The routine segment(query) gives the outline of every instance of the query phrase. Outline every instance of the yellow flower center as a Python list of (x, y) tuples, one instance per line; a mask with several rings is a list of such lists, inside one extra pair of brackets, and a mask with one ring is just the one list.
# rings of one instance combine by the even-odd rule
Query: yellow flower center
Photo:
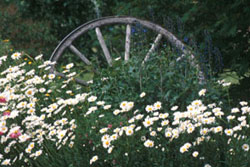
[(32, 91), (30, 90), (28, 91), (27, 92), (28, 95), (32, 95)]

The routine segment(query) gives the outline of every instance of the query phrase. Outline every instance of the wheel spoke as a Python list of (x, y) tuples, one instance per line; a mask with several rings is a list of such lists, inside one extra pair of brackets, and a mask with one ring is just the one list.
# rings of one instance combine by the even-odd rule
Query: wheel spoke
[(130, 44), (131, 30), (131, 26), (129, 23), (126, 28), (126, 35), (125, 50), (125, 61), (128, 61), (129, 57), (130, 48)]
[(71, 45), (69, 47), (71, 51), (81, 58), (81, 59), (85, 64), (90, 65), (91, 65), (91, 62), (78, 50), (75, 46)]
[[(75, 46), (71, 45), (69, 47), (71, 51), (81, 58), (81, 59), (84, 63), (88, 65), (92, 65), (92, 63), (78, 50)], [(94, 72), (94, 73), (99, 74), (99, 72), (98, 71), (94, 69), (94, 66), (93, 69), (90, 70)]]
[(154, 51), (157, 47), (162, 37), (162, 34), (158, 34), (153, 44), (150, 49), (146, 55), (144, 59), (143, 64), (148, 60), (151, 53), (154, 52)]
[(110, 67), (111, 65), (112, 67), (112, 60), (108, 49), (105, 42), (99, 27), (98, 27), (94, 30), (96, 30), (96, 34), (100, 44), (104, 53), (106, 59)]

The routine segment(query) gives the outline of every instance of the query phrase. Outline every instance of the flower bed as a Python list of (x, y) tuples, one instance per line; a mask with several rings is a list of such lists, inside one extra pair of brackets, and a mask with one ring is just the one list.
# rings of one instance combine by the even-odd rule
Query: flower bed
[[(48, 72), (52, 62), (42, 60), (42, 55), (32, 58), (28, 55), (16, 52), (11, 55), (0, 56), (0, 110), (1, 114), (0, 123), (1, 154), (0, 155), (1, 165), (18, 166), (82, 166), (83, 164), (97, 166), (206, 166), (249, 166), (249, 130), (250, 108), (247, 102), (241, 101), (237, 107), (230, 106), (231, 102), (227, 103), (225, 99), (218, 99), (213, 96), (213, 89), (199, 85), (183, 92), (193, 96), (186, 96), (179, 98), (161, 93), (152, 94), (156, 90), (151, 87), (158, 84), (149, 77), (157, 75), (157, 71), (146, 77), (146, 81), (153, 81), (148, 85), (138, 88), (131, 88), (132, 94), (127, 87), (126, 93), (120, 90), (123, 86), (116, 88), (112, 86), (102, 89), (112, 83), (124, 84), (123, 77), (128, 81), (128, 73), (119, 73), (127, 71), (128, 65), (114, 65), (114, 74), (104, 73), (95, 79), (88, 90), (75, 84), (74, 78), (76, 74), (72, 69), (74, 65), (69, 63), (63, 71), (70, 79), (64, 80)], [(149, 66), (146, 70), (155, 71), (156, 66)], [(173, 79), (179, 77), (176, 71), (171, 71), (175, 73), (165, 76), (174, 75)], [(138, 78), (134, 76), (132, 80), (136, 86)], [(172, 86), (176, 91), (183, 88)], [(138, 69), (131, 69), (133, 74)], [(189, 79), (182, 79), (188, 84)], [(221, 82), (225, 87), (230, 85)], [(159, 72), (165, 69), (162, 63), (162, 68)], [(143, 81), (144, 77), (138, 77)], [(165, 82), (172, 80), (167, 78)], [(166, 88), (162, 86), (159, 90)], [(101, 80), (100, 78), (107, 77)]]

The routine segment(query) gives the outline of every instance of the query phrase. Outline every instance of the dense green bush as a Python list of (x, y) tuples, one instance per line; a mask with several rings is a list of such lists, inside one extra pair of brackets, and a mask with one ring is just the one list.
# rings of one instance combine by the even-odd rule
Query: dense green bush
[(2, 38), (5, 39), (11, 40), (13, 45), (15, 49), (18, 49), (23, 50), (29, 53), (36, 54), (39, 52), (42, 53), (50, 53), (54, 50), (52, 49), (54, 48), (48, 47), (56, 43), (57, 39), (55, 35), (50, 32), (51, 28), (51, 26), (49, 22), (45, 20), (37, 20), (29, 18), (27, 19), (22, 18), (20, 11), (20, 9), (14, 4), (8, 4), (10, 5), (4, 4), (1, 0), (0, 5), (0, 21), (1, 23), (0, 30)]
[(226, 1), (222, 1), (218, 2), (213, 0), (209, 1), (174, 1), (170, 0), (162, 1), (154, 0), (148, 1), (150, 0), (126, 1), (120, 0), (115, 2), (115, 7), (112, 8), (115, 15), (131, 15), (147, 19), (163, 25), (172, 32), (177, 32), (182, 26), (175, 19), (179, 17), (185, 26), (184, 30), (189, 42), (196, 40), (200, 44), (204, 54), (208, 59), (215, 50), (208, 47), (212, 46), (206, 43), (202, 44), (204, 37), (204, 31), (209, 32), (213, 40), (213, 45), (219, 48), (222, 53), (225, 67), (235, 71), (242, 76), (249, 70), (250, 62), (249, 55), (249, 22), (250, 13), (248, 0), (230, 2)]
[(182, 109), (196, 97), (201, 88), (205, 86), (212, 95), (208, 97), (213, 100), (223, 99), (223, 93), (221, 93), (217, 90), (213, 79), (206, 79), (206, 83), (202, 84), (199, 83), (198, 70), (193, 63), (189, 62), (188, 55), (179, 61), (178, 60), (178, 55), (169, 48), (165, 48), (151, 55), (150, 59), (143, 64), (142, 63), (147, 52), (146, 50), (139, 52), (131, 53), (132, 58), (128, 62), (124, 62), (123, 57), (113, 63), (112, 67), (100, 69), (100, 75), (95, 75), (95, 79), (91, 85), (91, 89), (94, 94), (99, 97), (103, 97), (103, 100), (117, 103), (123, 100), (124, 98), (133, 101), (137, 100), (140, 93), (146, 91), (151, 96), (147, 98), (147, 103), (151, 103), (154, 101), (160, 100), (164, 106), (170, 106), (181, 103), (181, 107)]
[(16, 1), (18, 5), (23, 17), (32, 18), (36, 20), (44, 21), (45, 20), (49, 22), (51, 26), (50, 31), (52, 33), (58, 38), (56, 39), (61, 39), (69, 33), (78, 26), (94, 18), (95, 18), (94, 9), (93, 3), (89, 0), (85, 1), (69, 1), (71, 0), (61, 2), (57, 0), (53, 1), (49, 0), (32, 0), (30, 1), (24, 0), (20, 1)]

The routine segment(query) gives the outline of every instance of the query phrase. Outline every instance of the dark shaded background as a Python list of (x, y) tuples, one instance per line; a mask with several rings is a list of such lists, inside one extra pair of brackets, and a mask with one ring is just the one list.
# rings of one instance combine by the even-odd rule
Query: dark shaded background
[[(249, 73), (250, 61), (249, 51), (250, 51), (250, 0), (223, 0), (219, 1), (215, 0), (207, 0), (203, 1), (193, 0), (166, 0), (162, 1), (156, 0), (96, 0), (98, 7), (90, 0), (16, 0), (0, 0), (0, 35), (2, 39), (9, 39), (16, 49), (23, 50), (32, 55), (37, 55), (44, 52), (46, 58), (48, 58), (61, 39), (78, 26), (99, 16), (102, 17), (116, 15), (127, 15), (149, 20), (161, 25), (173, 33), (180, 39), (191, 46), (196, 46), (205, 58), (206, 61), (212, 59), (211, 65), (216, 74), (222, 73), (224, 69), (236, 72), (241, 79), (240, 86), (233, 86), (231, 90), (234, 96), (248, 98), (247, 94), (242, 92), (250, 92), (250, 78), (245, 74)], [(98, 15), (95, 8), (99, 9), (100, 13)]]

